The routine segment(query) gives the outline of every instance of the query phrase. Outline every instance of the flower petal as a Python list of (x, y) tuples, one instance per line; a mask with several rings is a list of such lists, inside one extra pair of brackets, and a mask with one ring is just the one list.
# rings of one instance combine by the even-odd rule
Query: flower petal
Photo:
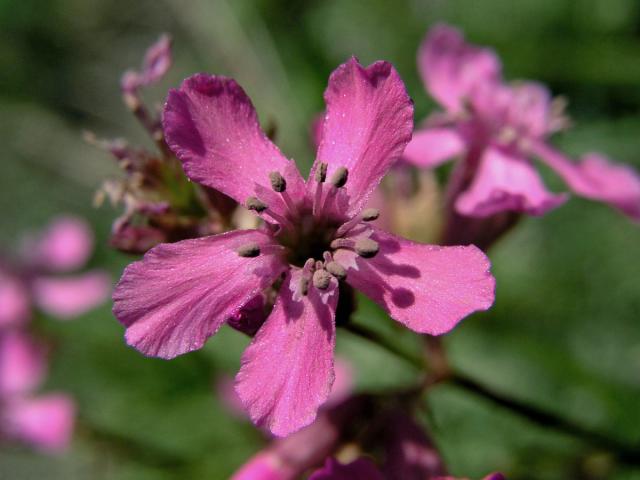
[(228, 232), (220, 235), (187, 240), (171, 244), (162, 244), (147, 252), (142, 260), (128, 266), (114, 292), (114, 316), (127, 327), (125, 336), (127, 343), (146, 355), (168, 359), (201, 348), (206, 340), (215, 333), (226, 320), (234, 315), (252, 298), (276, 279), (285, 267), (280, 258), (274, 255), (263, 253), (253, 258), (240, 257), (235, 249), (254, 242), (263, 248), (271, 242), (271, 237), (266, 233), (254, 230)]
[(541, 215), (565, 202), (567, 198), (566, 194), (553, 194), (546, 189), (538, 174), (528, 160), (508, 151), (495, 147), (488, 147), (483, 154), (477, 171), (471, 186), (457, 198), (455, 207), (459, 214), (476, 217), (487, 217), (503, 211), (513, 211), (526, 213), (532, 215)]
[(0, 305), (3, 305), (0, 309), (0, 328), (21, 324), (25, 322), (30, 316), (30, 302), (28, 293), (21, 282), (13, 276), (0, 270)]
[(596, 153), (586, 154), (579, 163), (575, 163), (560, 153), (542, 143), (533, 147), (540, 158), (558, 173), (575, 193), (587, 198), (604, 202), (618, 209), (635, 221), (640, 221), (640, 175), (628, 165), (614, 163), (604, 156)]
[(10, 436), (28, 443), (35, 447), (50, 453), (57, 453), (65, 450), (69, 443), (73, 432), (75, 413), (75, 407), (71, 398), (66, 395), (53, 393), (35, 398), (28, 398), (7, 402), (2, 413), (3, 430)]
[(46, 367), (43, 350), (26, 334), (15, 331), (10, 331), (0, 335), (0, 396), (5, 398), (17, 395), (25, 394), (37, 388), (44, 378)]
[(309, 178), (313, 182), (315, 170), (320, 163), (328, 163), (327, 179), (340, 166), (347, 167), (349, 174), (345, 188), (350, 198), (350, 214), (354, 213), (363, 208), (367, 198), (393, 163), (399, 158), (410, 139), (413, 126), (413, 105), (397, 72), (390, 63), (379, 61), (366, 68), (362, 67), (354, 57), (332, 72), (324, 96), (327, 107), (318, 154)]
[(97, 307), (107, 299), (112, 285), (110, 276), (106, 272), (96, 270), (91, 272), (70, 277), (37, 277), (33, 283), (33, 293), (35, 301), (40, 308), (55, 317), (65, 320), (77, 317)]
[(465, 143), (461, 136), (455, 130), (448, 128), (429, 128), (415, 132), (410, 142), (405, 149), (402, 158), (415, 166), (422, 168), (434, 168), (445, 162), (453, 157), (463, 153), (465, 149)]
[(484, 83), (477, 86), (471, 95), (470, 102), (472, 110), (485, 121), (498, 131), (497, 135), (510, 136), (529, 139), (541, 138), (558, 128), (559, 114), (553, 111), (550, 91), (544, 85), (534, 82), (522, 82), (515, 84)]
[(328, 458), (323, 468), (315, 471), (309, 478), (309, 480), (383, 480), (383, 476), (373, 463), (368, 459), (361, 457), (348, 464), (342, 464), (333, 458)]
[(267, 427), (275, 436), (285, 436), (311, 423), (315, 418), (318, 409), (328, 398), (334, 378), (333, 357), (335, 342), (335, 311), (338, 297), (335, 285), (331, 285), (330, 290), (321, 296), (316, 288), (310, 288), (307, 296), (303, 296), (299, 301), (294, 300), (292, 289), (299, 283), (301, 270), (292, 273), (282, 286), (273, 311), (243, 355), (241, 368), (237, 377), (236, 389), (252, 419), (257, 425)]
[(51, 222), (35, 246), (34, 251), (30, 252), (30, 256), (34, 256), (39, 264), (50, 270), (57, 271), (67, 271), (76, 269), (84, 265), (90, 256), (93, 245), (93, 235), (88, 225), (84, 220), (74, 217), (59, 217)]
[(464, 38), (460, 31), (450, 26), (441, 24), (432, 28), (425, 38), (418, 52), (418, 66), (426, 89), (445, 109), (456, 113), (464, 110), (464, 102), (478, 85), (486, 83), (499, 81), (501, 76), (501, 68), (499, 60), (492, 50), (485, 48), (480, 48), (466, 43)]
[(180, 88), (171, 90), (165, 106), (163, 119), (164, 131), (168, 144), (182, 162), (187, 176), (195, 181), (220, 191), (231, 197), (241, 204), (245, 204), (248, 197), (256, 195), (256, 184), (271, 192), (269, 172), (278, 171), (285, 177), (289, 194), (294, 198), (304, 194), (304, 183), (293, 163), (287, 160), (261, 129), (252, 103), (241, 87), (234, 80), (224, 77), (198, 74), (184, 80)]
[(441, 247), (416, 243), (395, 236), (373, 227), (372, 239), (379, 243), (379, 252), (374, 258), (365, 259), (348, 250), (338, 250), (333, 258), (348, 267), (347, 282), (384, 308), (390, 316), (416, 332), (437, 335), (448, 332), (464, 317), (476, 311), (489, 309), (494, 300), (495, 280), (489, 271), (490, 265), (488, 258), (475, 246)]

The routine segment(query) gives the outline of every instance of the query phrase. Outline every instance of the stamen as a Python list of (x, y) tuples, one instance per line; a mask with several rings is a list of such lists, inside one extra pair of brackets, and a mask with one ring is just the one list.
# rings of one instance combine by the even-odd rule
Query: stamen
[(236, 251), (239, 256), (247, 258), (252, 258), (256, 257), (260, 255), (260, 248), (258, 244), (254, 242), (252, 242), (238, 248)]
[(361, 257), (366, 258), (372, 258), (378, 253), (379, 249), (379, 244), (375, 241), (369, 238), (359, 238), (355, 243), (355, 250)]
[(355, 245), (355, 243), (352, 239), (338, 238), (336, 239), (335, 239), (331, 242), (330, 247), (335, 250), (336, 249), (345, 248), (350, 249), (354, 249)]
[(320, 163), (320, 164), (315, 173), (316, 186), (312, 209), (313, 215), (316, 216), (321, 205), (322, 196), (323, 190), (323, 183), (325, 182), (327, 173), (327, 163)]
[(330, 183), (337, 188), (341, 188), (346, 184), (348, 177), (348, 169), (343, 166), (337, 168), (331, 176)]
[(310, 283), (312, 279), (312, 274), (315, 263), (315, 261), (313, 258), (309, 258), (305, 263), (302, 270), (302, 273), (299, 280), (299, 291), (302, 296), (306, 296), (308, 293)]
[(246, 202), (246, 208), (253, 211), (260, 213), (266, 210), (267, 209), (267, 205), (266, 204), (255, 197), (249, 197)]
[(344, 280), (347, 275), (346, 270), (340, 263), (333, 261), (327, 263), (325, 267), (328, 272), (339, 280)]
[(329, 164), (321, 162), (319, 166), (315, 173), (315, 178), (316, 182), (321, 183), (325, 183), (326, 179), (328, 165)]
[(321, 290), (326, 290), (329, 286), (332, 277), (330, 273), (323, 269), (319, 269), (314, 272), (313, 277), (313, 285), (317, 288)]
[(299, 282), (299, 288), (300, 294), (305, 297), (308, 293), (310, 282), (310, 281), (309, 277), (303, 275), (303, 276), (300, 277)]
[(280, 193), (285, 192), (286, 188), (286, 181), (284, 177), (277, 171), (269, 172), (269, 177), (272, 188), (275, 192)]
[(285, 179), (278, 171), (274, 171), (269, 173), (269, 177), (272, 188), (275, 192), (280, 193), (288, 209), (294, 217), (297, 215), (297, 209), (288, 193), (286, 191), (287, 184)]
[(379, 218), (379, 210), (378, 210), (374, 208), (368, 208), (363, 211), (361, 216), (363, 221), (367, 222), (372, 221), (373, 221)]
[(315, 265), (315, 260), (312, 258), (308, 258), (305, 262), (304, 266), (303, 267), (303, 273), (309, 275), (313, 272)]
[(348, 232), (355, 226), (362, 221), (367, 222), (375, 220), (379, 217), (379, 210), (372, 208), (368, 208), (363, 211), (361, 215), (352, 218), (339, 227), (336, 232), (336, 236), (340, 237), (345, 235)]
[(268, 206), (263, 202), (256, 197), (251, 197), (247, 198), (246, 205), (247, 209), (254, 211), (258, 213), (264, 213), (264, 215), (270, 217), (275, 221), (282, 227), (293, 229), (293, 225), (289, 220), (282, 216), (270, 210), (271, 209), (267, 210)]

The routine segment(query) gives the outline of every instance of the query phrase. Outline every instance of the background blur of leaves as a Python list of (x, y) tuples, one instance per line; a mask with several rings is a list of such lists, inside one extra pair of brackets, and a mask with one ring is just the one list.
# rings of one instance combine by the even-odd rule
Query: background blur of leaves
[[(0, 244), (15, 245), (21, 232), (44, 224), (52, 214), (64, 211), (88, 216), (100, 241), (94, 263), (117, 275), (130, 259), (107, 248), (106, 239), (114, 210), (91, 208), (91, 196), (105, 175), (117, 173), (109, 157), (82, 142), (80, 130), (88, 128), (103, 136), (125, 136), (145, 143), (144, 134), (120, 103), (118, 81), (123, 69), (137, 66), (146, 47), (164, 31), (173, 34), (176, 63), (164, 83), (147, 93), (161, 102), (168, 88), (198, 70), (236, 77), (252, 98), (264, 122), (277, 122), (279, 145), (306, 169), (314, 156), (308, 142), (308, 123), (323, 106), (322, 94), (329, 72), (353, 53), (364, 63), (384, 58), (396, 64), (416, 104), (417, 121), (433, 108), (416, 74), (415, 51), (426, 29), (437, 20), (460, 25), (472, 42), (494, 46), (503, 59), (507, 78), (533, 78), (549, 84), (554, 93), (568, 96), (575, 128), (556, 139), (571, 154), (597, 149), (640, 168), (640, 3), (636, 0), (347, 0), (287, 1), (125, 0), (0, 0), (0, 143), (3, 149), (0, 179)], [(490, 313), (473, 316), (446, 338), (456, 366), (487, 385), (626, 442), (640, 444), (640, 229), (604, 206), (575, 199), (541, 219), (528, 219), (491, 252), (498, 284), (497, 304)], [(170, 362), (146, 359), (123, 344), (122, 331), (106, 306), (69, 324), (39, 319), (39, 327), (56, 339), (51, 387), (72, 391), (80, 405), (80, 422), (71, 453), (59, 458), (43, 458), (18, 448), (0, 451), (0, 479), (223, 479), (259, 446), (262, 438), (250, 425), (231, 416), (212, 394), (215, 375), (235, 373), (246, 338), (227, 329), (219, 334), (202, 351)], [(429, 422), (453, 474), (477, 476), (493, 470), (505, 471), (509, 479), (640, 478), (640, 469), (613, 464), (611, 458), (573, 438), (544, 430), (453, 387), (438, 387), (425, 402), (425, 421)], [(410, 383), (415, 372), (385, 353), (341, 331), (337, 347), (356, 364), (359, 388), (380, 389)], [(364, 302), (357, 320), (389, 328), (379, 311)]]

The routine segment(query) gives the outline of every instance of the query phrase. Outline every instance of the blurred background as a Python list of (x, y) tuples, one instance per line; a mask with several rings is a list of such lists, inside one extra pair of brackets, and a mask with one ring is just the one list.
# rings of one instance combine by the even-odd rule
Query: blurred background
[[(417, 122), (436, 108), (422, 87), (415, 64), (416, 50), (426, 30), (441, 20), (459, 26), (473, 43), (493, 46), (502, 58), (507, 79), (532, 78), (548, 84), (554, 94), (567, 96), (574, 127), (554, 139), (557, 145), (574, 155), (594, 149), (640, 168), (640, 3), (635, 0), (394, 0), (321, 0), (314, 1), (220, 0), (0, 0), (0, 143), (3, 147), (0, 191), (0, 246), (15, 249), (23, 233), (42, 227), (53, 214), (68, 212), (88, 218), (96, 233), (97, 248), (89, 266), (108, 270), (115, 280), (132, 257), (112, 251), (107, 245), (109, 227), (119, 210), (92, 207), (93, 194), (107, 175), (120, 175), (110, 156), (84, 143), (81, 131), (87, 128), (102, 137), (125, 137), (148, 146), (146, 135), (120, 101), (119, 78), (124, 69), (138, 67), (145, 50), (164, 31), (174, 36), (174, 63), (166, 79), (146, 92), (146, 98), (161, 103), (168, 89), (198, 70), (235, 77), (254, 101), (263, 122), (274, 122), (278, 126), (277, 143), (307, 171), (313, 158), (308, 131), (313, 116), (323, 108), (322, 94), (330, 71), (354, 53), (365, 65), (380, 58), (394, 62), (415, 102)], [(455, 366), (479, 382), (627, 445), (640, 445), (640, 230), (621, 215), (602, 205), (575, 198), (542, 218), (527, 218), (490, 252), (498, 284), (496, 305), (490, 312), (472, 316), (445, 339)], [(224, 479), (264, 443), (262, 437), (249, 423), (232, 415), (215, 395), (216, 378), (235, 374), (247, 338), (225, 327), (203, 350), (168, 362), (145, 358), (123, 344), (123, 329), (111, 315), (108, 304), (71, 322), (56, 322), (40, 314), (35, 325), (54, 341), (51, 372), (44, 388), (70, 391), (79, 405), (77, 428), (68, 453), (49, 457), (4, 444), (0, 452), (0, 479)], [(425, 418), (453, 474), (475, 478), (492, 471), (503, 471), (509, 479), (640, 479), (639, 458), (620, 462), (605, 449), (541, 426), (458, 388), (442, 385), (425, 397)], [(354, 365), (358, 390), (378, 390), (410, 384), (417, 374), (395, 357), (343, 331), (338, 336), (338, 351)], [(389, 323), (378, 310), (364, 301), (357, 315), (362, 322)], [(547, 171), (544, 176), (552, 189), (562, 190), (562, 183)]]

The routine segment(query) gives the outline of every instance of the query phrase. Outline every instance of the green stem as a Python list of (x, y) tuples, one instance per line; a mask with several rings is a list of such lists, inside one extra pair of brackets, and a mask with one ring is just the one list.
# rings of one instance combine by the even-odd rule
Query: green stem
[[(497, 405), (523, 417), (536, 424), (556, 430), (579, 438), (591, 445), (611, 453), (622, 463), (630, 465), (640, 465), (640, 445), (631, 446), (621, 441), (580, 425), (560, 416), (515, 399), (491, 389), (455, 370), (450, 370), (449, 375), (440, 377), (437, 382), (431, 382), (424, 385), (429, 387), (438, 383), (449, 383), (492, 402)], [(425, 363), (418, 358), (389, 341), (380, 334), (361, 325), (350, 323), (344, 327), (352, 333), (366, 339), (375, 344), (398, 356), (412, 366), (421, 370), (425, 369)]]
[(386, 339), (386, 338), (375, 331), (361, 325), (350, 322), (343, 326), (346, 330), (355, 335), (365, 339), (379, 346), (397, 356), (401, 358), (414, 367), (420, 370), (425, 370), (425, 363), (419, 358), (405, 351)]

